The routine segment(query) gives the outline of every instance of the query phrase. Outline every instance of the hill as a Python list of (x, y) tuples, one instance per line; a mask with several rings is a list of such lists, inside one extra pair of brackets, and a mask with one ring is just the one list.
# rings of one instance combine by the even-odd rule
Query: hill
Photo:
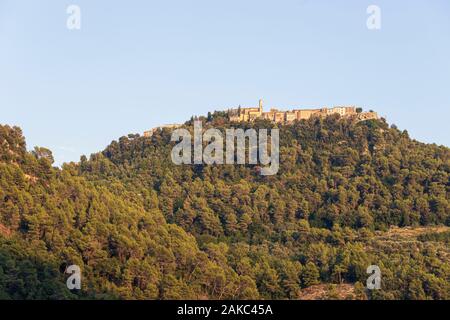
[[(257, 165), (174, 165), (169, 158), (173, 145), (170, 129), (156, 130), (150, 138), (132, 134), (111, 143), (104, 151), (58, 169), (51, 166), (51, 152), (43, 147), (27, 153), (20, 129), (0, 126), (0, 157), (1, 187), (0, 191), (1, 265), (9, 269), (0, 273), (0, 294), (14, 298), (55, 297), (37, 288), (18, 291), (14, 283), (23, 281), (23, 268), (28, 267), (33, 277), (55, 289), (56, 297), (72, 298), (88, 297), (137, 299), (204, 298), (226, 299), (247, 298), (299, 299), (316, 289), (331, 292), (319, 296), (334, 297), (336, 288), (350, 288), (354, 299), (445, 299), (450, 297), (450, 267), (447, 228), (450, 224), (450, 151), (447, 147), (424, 144), (410, 139), (408, 133), (390, 126), (383, 119), (358, 122), (336, 116), (298, 121), (286, 126), (263, 120), (247, 123), (230, 122), (226, 114), (218, 112), (202, 119), (204, 128), (280, 128), (280, 169), (275, 176), (260, 176)], [(70, 292), (64, 288), (64, 266), (74, 263), (81, 267), (85, 281), (81, 292)], [(382, 290), (364, 290), (367, 277), (366, 270), (369, 265), (378, 265), (382, 271)], [(392, 240), (392, 226), (404, 230), (421, 230), (409, 241)], [(192, 131), (193, 118), (183, 126)]]

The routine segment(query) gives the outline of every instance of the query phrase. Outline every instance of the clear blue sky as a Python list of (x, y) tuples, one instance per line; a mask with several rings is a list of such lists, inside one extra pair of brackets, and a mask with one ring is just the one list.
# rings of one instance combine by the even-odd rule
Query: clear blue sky
[[(266, 106), (276, 106), (281, 108), (352, 104), (374, 109), (418, 140), (450, 146), (450, 2), (446, 0), (313, 0), (278, 1), (250, 0), (161, 1), (51, 0), (0, 0), (0, 123), (22, 126), (30, 150), (35, 145), (51, 147), (58, 163), (79, 159), (80, 155), (100, 151), (113, 140), (129, 133), (139, 133), (158, 124), (182, 122), (197, 114), (238, 105), (253, 105), (262, 97)], [(82, 16), (81, 31), (68, 31), (66, 7), (71, 4), (80, 5)], [(382, 15), (382, 30), (368, 31), (366, 7), (371, 4), (379, 5)]]

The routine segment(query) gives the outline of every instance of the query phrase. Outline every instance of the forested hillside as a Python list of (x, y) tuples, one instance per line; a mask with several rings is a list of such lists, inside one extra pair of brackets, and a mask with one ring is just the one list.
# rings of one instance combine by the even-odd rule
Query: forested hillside
[[(136, 196), (118, 183), (111, 184), (108, 188), (91, 182), (78, 175), (78, 165), (66, 165), (62, 171), (51, 167), (51, 153), (44, 148), (28, 154), (20, 129), (1, 126), (0, 131), (1, 143), (0, 186), (0, 298), (10, 299), (81, 298), (167, 299), (216, 297), (239, 298), (259, 297), (256, 286), (248, 276), (239, 275), (226, 264), (222, 265), (210, 258), (206, 252), (199, 250), (195, 238), (174, 224), (167, 224), (161, 212), (155, 208), (146, 210)], [(65, 267), (72, 264), (80, 265), (82, 272), (82, 291), (70, 293), (66, 287), (64, 273)]]
[[(450, 220), (450, 148), (420, 143), (410, 139), (407, 132), (391, 127), (383, 120), (356, 122), (332, 116), (280, 126), (280, 169), (275, 176), (261, 176), (256, 165), (174, 165), (169, 158), (173, 144), (170, 130), (157, 131), (152, 137), (129, 135), (111, 143), (104, 151), (58, 169), (52, 167), (52, 156), (49, 150), (40, 147), (28, 153), (20, 129), (0, 126), (0, 298), (92, 298), (155, 299), (200, 298), (228, 299), (251, 298), (295, 299), (303, 297), (320, 283), (325, 293), (318, 298), (389, 299), (450, 299), (450, 250), (448, 245)], [(252, 123), (230, 123), (225, 113), (215, 113), (202, 119), (204, 128), (252, 127), (257, 129), (279, 126), (262, 120)], [(70, 291), (65, 288), (64, 267), (76, 263), (83, 271), (82, 291)], [(382, 290), (365, 290), (366, 268), (377, 264), (382, 272)], [(345, 283), (345, 295), (338, 293)], [(184, 125), (192, 130), (192, 120)]]

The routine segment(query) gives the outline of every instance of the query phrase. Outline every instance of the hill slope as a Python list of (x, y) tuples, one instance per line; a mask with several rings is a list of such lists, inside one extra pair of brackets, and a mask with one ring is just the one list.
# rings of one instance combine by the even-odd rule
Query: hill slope
[[(222, 297), (233, 298), (258, 297), (255, 284), (247, 277), (238, 275), (226, 265), (220, 266), (209, 258), (207, 254), (199, 250), (195, 239), (176, 225), (168, 224), (157, 209), (146, 210), (119, 182), (108, 187), (96, 185), (79, 176), (75, 165), (67, 165), (62, 171), (51, 167), (51, 154), (48, 150), (40, 149), (33, 153), (27, 153), (20, 129), (1, 126), (0, 131), (2, 150), (0, 165), (0, 271), (0, 297), (16, 299), (75, 298), (79, 297), (98, 298), (131, 298), (164, 299)], [(66, 287), (63, 273), (66, 266), (76, 264), (82, 268), (82, 292), (70, 293)], [(218, 292), (218, 282), (223, 284)], [(246, 289), (236, 290), (240, 286)]]
[[(411, 140), (406, 133), (390, 127), (383, 121), (354, 122), (334, 116), (323, 119), (313, 119), (280, 127), (280, 170), (276, 176), (259, 176), (257, 167), (248, 165), (174, 165), (170, 159), (170, 130), (157, 131), (151, 138), (132, 135), (115, 140), (102, 152), (60, 169), (51, 168), (51, 152), (37, 148), (33, 154), (25, 152), (25, 143), (18, 128), (0, 127), (1, 161), (0, 219), (3, 247), (30, 246), (56, 271), (44, 278), (56, 286), (64, 278), (57, 268), (74, 262), (81, 266), (87, 282), (81, 293), (71, 293), (62, 287), (64, 297), (173, 298), (301, 298), (303, 289), (322, 283), (352, 283), (352, 298), (415, 299), (442, 299), (450, 297), (450, 268), (447, 227), (450, 223), (450, 152), (448, 148), (424, 144)], [(216, 113), (208, 119), (202, 118), (205, 128), (212, 126), (219, 128), (242, 127), (266, 128), (275, 124), (263, 121), (252, 123), (230, 123), (224, 113)], [(382, 290), (364, 291), (367, 266), (377, 264), (382, 271)], [(399, 242), (387, 231), (391, 226), (420, 228), (422, 236)], [(0, 291), (12, 298), (15, 290), (0, 271)], [(9, 248), (5, 255), (12, 261), (21, 261), (12, 252)], [(432, 225), (440, 225), (440, 235), (436, 236)], [(22, 276), (18, 271), (12, 278), (19, 280)], [(192, 130), (192, 120), (184, 125)]]

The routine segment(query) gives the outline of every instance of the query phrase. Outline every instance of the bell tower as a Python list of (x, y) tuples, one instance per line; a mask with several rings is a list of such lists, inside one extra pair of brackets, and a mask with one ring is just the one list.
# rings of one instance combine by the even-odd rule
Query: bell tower
[(259, 114), (262, 115), (263, 111), (263, 103), (262, 99), (259, 99)]

